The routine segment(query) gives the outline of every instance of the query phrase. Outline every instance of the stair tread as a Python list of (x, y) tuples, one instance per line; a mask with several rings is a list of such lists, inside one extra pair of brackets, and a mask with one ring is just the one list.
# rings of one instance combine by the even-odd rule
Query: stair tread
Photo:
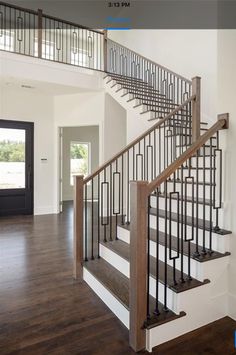
[[(172, 102), (172, 100), (165, 97), (165, 95), (158, 92), (155, 93), (151, 92), (153, 93), (146, 93), (144, 94), (143, 92), (143, 95), (139, 93), (139, 95), (146, 96), (146, 95), (150, 97), (156, 97), (154, 98), (159, 97), (157, 98), (163, 97), (163, 100), (166, 100)], [(127, 93), (120, 96), (124, 96), (128, 94), (138, 94), (137, 90), (132, 90), (129, 88), (122, 87), (127, 90)]]
[[(176, 148), (185, 147), (190, 147), (191, 145), (192, 144), (180, 145), (178, 144), (177, 143)], [(205, 144), (205, 148), (210, 148), (211, 147), (210, 144)], [(216, 148), (216, 145), (212, 145), (212, 148)], [(203, 148), (202, 146), (201, 148)]]
[[(110, 264), (100, 257), (99, 259), (91, 260), (84, 263), (84, 267), (115, 296), (118, 300), (120, 302), (129, 310), (129, 279), (125, 276), (119, 271)], [(178, 315), (169, 310), (167, 312), (163, 310), (163, 306), (159, 301), (158, 304), (160, 315), (157, 316), (153, 315), (155, 308), (155, 299), (151, 296), (149, 297), (151, 317), (148, 321), (146, 326), (149, 328), (155, 326), (160, 325), (166, 322), (171, 321), (185, 315), (183, 311)]]
[(129, 307), (129, 279), (125, 276), (119, 271), (103, 259), (99, 257), (99, 259), (92, 260), (84, 262), (84, 267), (96, 277), (121, 303), (128, 309)]
[(145, 82), (141, 81), (137, 81), (132, 79), (128, 80), (124, 79), (125, 80), (118, 78), (120, 79), (115, 78), (111, 79), (116, 82), (116, 86), (117, 84), (119, 85), (123, 85), (125, 82), (125, 84), (133, 87), (133, 86), (142, 88), (143, 87), (147, 88), (148, 89), (155, 89), (152, 86)]
[[(181, 112), (177, 112), (173, 115), (178, 116), (184, 117), (189, 116), (189, 115), (186, 111), (182, 113)], [(139, 114), (144, 114), (148, 112), (159, 112), (162, 110), (158, 110), (152, 109), (151, 108), (146, 110), (145, 110)], [(159, 118), (154, 117), (156, 118), (150, 118), (149, 121), (151, 121)], [(176, 126), (170, 125), (168, 126), (171, 127), (176, 128)], [(167, 114), (173, 111), (173, 108), (171, 111), (165, 113)], [(184, 128), (190, 129), (189, 128), (189, 127), (184, 126)], [(180, 127), (182, 126), (177, 126)]]
[[(207, 253), (208, 254), (202, 253), (201, 247), (199, 247), (199, 251), (200, 255), (198, 257), (194, 254), (196, 250), (196, 246), (197, 245), (192, 242), (190, 242), (190, 250), (191, 258), (200, 262), (205, 262), (216, 259), (228, 256), (230, 254), (229, 252), (223, 253), (221, 253), (214, 251), (211, 254)], [(161, 231), (159, 231), (159, 243), (160, 245), (165, 246), (165, 233)], [(172, 246), (172, 250), (177, 251), (177, 237), (172, 235), (171, 238)], [(150, 240), (154, 242), (157, 240), (156, 235), (157, 234), (155, 229), (150, 229)], [(183, 255), (188, 256), (188, 244), (186, 241), (183, 245)], [(130, 226), (128, 225), (119, 225), (120, 228), (123, 228), (130, 231)], [(169, 248), (169, 242), (170, 236), (171, 235), (167, 234), (167, 245)]]
[[(169, 99), (164, 96), (160, 97), (162, 98), (158, 97), (158, 100), (156, 97), (155, 100), (151, 99), (148, 97), (147, 98), (145, 97), (145, 100), (149, 100), (157, 102), (168, 102), (168, 104), (170, 103), (174, 104), (173, 100)], [(136, 99), (139, 100), (143, 100), (144, 98), (144, 97), (134, 96), (134, 97), (126, 101), (129, 102)], [(149, 96), (151, 97), (150, 94)]]
[[(133, 90), (138, 91), (142, 91), (145, 95), (150, 93), (157, 94), (165, 97), (166, 95), (159, 92), (158, 90), (148, 86), (147, 87), (143, 88), (145, 87), (135, 87), (135, 89)], [(131, 86), (126, 87), (124, 84), (123, 87), (129, 89)]]
[(106, 79), (108, 77), (121, 78), (125, 78), (125, 80), (134, 81), (141, 82), (145, 82), (142, 79), (130, 77), (129, 76), (125, 76), (121, 74), (110, 73), (108, 72), (106, 76), (103, 78)]
[[(192, 167), (185, 166), (184, 165), (183, 170), (190, 170), (188, 169), (192, 170), (196, 170), (198, 168), (191, 166)], [(209, 169), (216, 170), (216, 168), (215, 168), (205, 167), (206, 170), (211, 170)], [(203, 170), (203, 167), (199, 166), (201, 167), (198, 167), (199, 170)], [(181, 170), (181, 166), (180, 168), (177, 169), (180, 170)], [(201, 155), (200, 156), (201, 158)], [(195, 159), (195, 156), (194, 157)]]
[[(183, 276), (186, 281), (183, 283), (178, 281), (181, 277), (181, 272), (178, 270), (176, 270), (176, 275), (177, 285), (174, 285), (173, 278), (173, 268), (169, 265), (167, 265), (167, 284), (170, 289), (177, 293), (185, 291), (205, 284), (195, 279), (190, 280), (192, 281), (187, 280), (187, 276), (185, 273)], [(102, 242), (101, 243), (114, 252), (129, 262), (130, 256), (130, 245), (120, 240), (114, 240), (116, 241)], [(159, 282), (164, 283), (165, 277), (165, 263), (159, 260)], [(156, 278), (156, 258), (150, 256), (150, 275)]]
[[(175, 181), (176, 185), (178, 182), (178, 184), (183, 182), (184, 184), (185, 182), (185, 180), (183, 181), (180, 179), (170, 179), (172, 180), (167, 180), (168, 183), (174, 183)], [(207, 186), (213, 186), (216, 184), (208, 182), (203, 183), (203, 181), (198, 181), (198, 185), (203, 185), (205, 184)], [(186, 181), (188, 185), (189, 183), (191, 186), (192, 182), (190, 179)], [(193, 184), (196, 185), (196, 181), (194, 181)]]
[[(198, 228), (203, 229), (204, 225), (204, 220), (199, 218), (194, 217), (194, 222), (193, 224), (195, 228), (198, 220)], [(206, 220), (205, 223), (205, 229), (210, 232), (211, 226), (213, 229), (213, 225), (210, 221)], [(171, 214), (171, 219), (176, 222), (178, 221), (178, 217), (177, 213), (173, 212)], [(186, 216), (186, 220), (186, 224), (192, 226), (192, 217), (190, 216)], [(150, 214), (155, 216), (157, 215), (157, 211), (156, 208), (150, 208)], [(159, 209), (159, 215), (161, 218), (165, 218), (165, 210)], [(181, 221), (185, 222), (185, 216), (180, 214), (179, 215), (179, 221), (181, 224)], [(167, 213), (167, 219), (169, 219), (170, 213)]]
[[(173, 131), (169, 136), (169, 137), (176, 136), (185, 136), (183, 137), (187, 136), (185, 137), (191, 137), (191, 134), (181, 132), (177, 132), (173, 133)], [(210, 138), (212, 139), (216, 139), (216, 137), (214, 136), (212, 137)], [(157, 119), (156, 117), (155, 119)]]
[[(196, 203), (197, 201), (197, 200), (195, 197), (193, 200), (192, 196), (183, 196), (183, 200), (189, 202), (195, 201), (193, 202)], [(211, 204), (211, 200), (209, 199), (205, 199), (205, 204), (208, 206), (212, 205)], [(204, 201), (202, 197), (201, 199), (199, 196), (198, 201), (199, 204), (203, 204)], [(161, 198), (165, 198), (165, 194), (163, 193), (159, 193), (159, 197)], [(170, 197), (174, 200), (177, 200), (177, 197), (175, 196)], [(150, 194), (155, 197), (156, 197), (156, 194), (152, 193), (154, 194)], [(168, 194), (167, 195), (168, 200), (170, 196), (169, 194)], [(213, 205), (213, 200), (212, 203)]]

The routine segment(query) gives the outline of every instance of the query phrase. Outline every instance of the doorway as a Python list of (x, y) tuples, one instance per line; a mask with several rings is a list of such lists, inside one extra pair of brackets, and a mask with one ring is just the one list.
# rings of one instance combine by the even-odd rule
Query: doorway
[(64, 206), (72, 203), (74, 192), (74, 175), (83, 175), (85, 177), (92, 173), (99, 165), (99, 126), (78, 126), (76, 127), (66, 127), (60, 128), (60, 211), (62, 212)]
[(34, 123), (16, 121), (2, 120), (1, 118), (0, 123), (0, 216), (17, 215), (29, 215), (33, 214), (33, 193), (34, 171), (33, 161), (34, 151)]

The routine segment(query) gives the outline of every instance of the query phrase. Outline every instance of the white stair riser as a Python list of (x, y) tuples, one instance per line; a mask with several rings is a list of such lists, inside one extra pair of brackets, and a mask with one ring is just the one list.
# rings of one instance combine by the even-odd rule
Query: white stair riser
[[(191, 183), (187, 183), (187, 185), (186, 194), (185, 191), (185, 186), (186, 184), (183, 184), (183, 194), (185, 197), (185, 195), (189, 197), (190, 196), (192, 196), (192, 185)], [(198, 185), (198, 196), (201, 198), (203, 198), (204, 192), (204, 186), (202, 185)], [(174, 188), (174, 183), (169, 181), (167, 183), (167, 189), (168, 193), (172, 192)], [(208, 185), (206, 186), (205, 187), (205, 198), (208, 199), (210, 198), (210, 186)], [(176, 183), (175, 186), (175, 191), (180, 192), (181, 192), (181, 183)], [(194, 183), (194, 197), (196, 197), (197, 186)], [(213, 195), (213, 187), (212, 189), (212, 197)], [(190, 181), (189, 179), (188, 181)]]
[[(211, 151), (211, 148), (209, 147), (205, 147), (205, 152), (205, 156), (210, 155)], [(176, 150), (177, 154), (181, 154), (183, 150), (182, 149), (181, 147), (176, 147)], [(199, 151), (199, 155), (202, 155), (203, 157), (204, 153), (204, 149), (202, 148), (200, 148)], [(214, 153), (213, 149), (214, 149), (212, 146), (212, 154), (214, 154)], [(186, 150), (185, 146), (184, 149), (185, 150)]]
[[(193, 259), (190, 259), (190, 273), (192, 277), (200, 281), (204, 281), (204, 269), (203, 271), (204, 264), (197, 261)], [(165, 248), (163, 245), (159, 245), (159, 260), (165, 262)], [(185, 255), (183, 255), (183, 272), (188, 275), (188, 257)], [(150, 241), (150, 254), (154, 257), (156, 258), (156, 243), (152, 241)], [(179, 257), (177, 258), (175, 262), (176, 268), (177, 270), (181, 271), (181, 255), (179, 252)], [(168, 247), (167, 249), (167, 264), (173, 267), (173, 262), (174, 261), (169, 258), (169, 253), (170, 251)], [(176, 252), (172, 252), (172, 256), (174, 256), (178, 254)]]
[[(178, 201), (172, 198), (171, 205), (171, 210), (172, 212), (177, 213), (177, 211)], [(203, 219), (204, 210), (204, 206), (201, 204), (199, 204), (198, 207), (198, 217), (201, 219)], [(191, 215), (192, 211), (192, 204), (193, 203), (184, 201), (183, 209), (184, 208), (185, 210), (185, 204), (187, 204), (187, 214)], [(165, 210), (165, 198), (163, 197), (159, 197), (159, 209)], [(206, 220), (210, 220), (210, 209), (209, 205), (205, 205), (205, 216)], [(153, 196), (151, 198), (151, 207), (156, 208), (156, 198), (157, 197)], [(167, 209), (169, 212), (170, 208), (170, 200), (171, 199), (167, 198)], [(181, 213), (181, 200), (179, 203), (179, 213)], [(194, 214), (196, 217), (196, 204), (194, 204)], [(214, 212), (212, 212), (212, 217), (214, 216)]]
[[(210, 170), (206, 169), (205, 172), (205, 181), (209, 183), (210, 183), (211, 178), (210, 174)], [(198, 172), (198, 181), (203, 181), (204, 178), (204, 174), (203, 169), (199, 169)], [(195, 182), (196, 182), (197, 173), (196, 169), (190, 169), (190, 176), (192, 176), (193, 177)], [(189, 175), (189, 169), (183, 169), (183, 178), (188, 177)], [(180, 168), (179, 171), (176, 172), (176, 177), (180, 179), (181, 179), (181, 173), (182, 175)], [(212, 172), (212, 183), (213, 181), (213, 170)]]
[[(222, 252), (229, 251), (226, 249), (225, 251), (225, 247), (224, 242), (225, 236), (221, 236), (217, 234), (213, 233), (212, 234), (212, 249), (216, 251)], [(171, 233), (173, 236), (177, 236), (177, 222), (173, 221), (171, 225)], [(201, 247), (203, 244), (203, 230), (199, 228), (198, 231), (198, 243)], [(165, 222), (164, 218), (159, 218), (159, 230), (163, 232), (165, 231)], [(156, 228), (156, 216), (151, 215), (150, 218), (150, 227), (154, 229)], [(209, 231), (205, 231), (205, 243), (207, 249), (209, 245), (209, 235), (210, 235)], [(188, 225), (187, 226), (187, 236), (191, 238), (192, 230), (192, 226)], [(194, 238), (193, 243), (196, 243), (196, 227), (194, 227)], [(167, 224), (168, 226), (169, 224), (169, 220)]]
[[(215, 264), (217, 260), (213, 260), (202, 263), (197, 261), (193, 259), (191, 259), (190, 270), (191, 268), (191, 276), (200, 281), (205, 281), (203, 280), (207, 278), (212, 279), (212, 272), (209, 272), (209, 268), (210, 266)], [(118, 239), (119, 239), (129, 244), (130, 242), (130, 232), (122, 227), (118, 227)], [(165, 260), (165, 249), (163, 245), (159, 245), (159, 259), (164, 262)], [(156, 244), (154, 241), (150, 241), (150, 254), (154, 257), (156, 257)], [(188, 274), (188, 258), (185, 254), (183, 257), (183, 270), (185, 274)], [(167, 248), (167, 263), (171, 266), (173, 266), (173, 260), (169, 260), (169, 248)], [(176, 261), (176, 268), (181, 271), (181, 265), (180, 256)], [(228, 262), (228, 257), (224, 257), (221, 262), (225, 263)], [(224, 236), (227, 237), (229, 236)]]
[[(204, 264), (192, 259), (191, 260), (191, 276), (199, 280), (199, 281), (203, 281), (204, 270), (203, 269)], [(130, 232), (126, 230), (123, 228), (119, 227), (118, 230), (118, 239), (119, 239), (129, 244), (130, 242)], [(156, 244), (154, 241), (150, 241), (150, 255), (151, 255), (156, 258)], [(165, 250), (164, 246), (160, 245), (159, 246), (159, 259), (164, 262), (165, 260)], [(188, 259), (184, 254), (183, 259), (183, 269), (184, 273), (188, 274)], [(167, 248), (167, 261), (168, 265), (173, 266), (173, 260), (169, 260), (169, 248)], [(176, 261), (176, 268), (181, 271), (181, 265), (180, 256)]]
[[(213, 233), (212, 234), (212, 249), (219, 252), (224, 253), (230, 250), (230, 235), (220, 235)], [(129, 243), (129, 234), (130, 232), (128, 230), (118, 226), (117, 234), (118, 238), (122, 240), (127, 243)], [(203, 231), (199, 230), (199, 246), (202, 246), (203, 238), (202, 232)], [(206, 245), (208, 245), (209, 241), (209, 232), (206, 232)], [(196, 241), (194, 240), (191, 242), (193, 243)], [(172, 235), (174, 235), (173, 232)]]
[[(129, 271), (127, 275), (127, 270), (129, 270), (129, 261), (128, 261), (121, 257), (117, 254), (104, 246), (105, 245), (100, 245), (100, 256), (106, 261), (127, 277), (129, 277)], [(179, 301), (180, 303), (179, 297), (181, 297), (181, 293), (178, 294), (170, 289), (171, 288), (167, 288), (167, 307), (177, 314), (181, 311), (178, 308)], [(154, 298), (156, 294), (156, 279), (150, 276), (149, 280), (150, 282), (150, 288), (149, 292)], [(160, 282), (158, 282), (159, 294), (159, 301), (164, 304), (164, 285)]]
[[(223, 305), (226, 303), (226, 297), (215, 297), (215, 300), (210, 299), (210, 291), (211, 283), (200, 288), (190, 290), (182, 295), (182, 302), (180, 302), (181, 306), (185, 305), (186, 316), (182, 317), (170, 322), (158, 326), (146, 331), (146, 347), (149, 352), (151, 352), (153, 347), (175, 338), (179, 336), (225, 316), (226, 312)], [(89, 272), (84, 267), (84, 279), (91, 288), (121, 321), (129, 330), (129, 310), (121, 304), (113, 294), (105, 287)], [(194, 307), (197, 303), (198, 307)]]
[(105, 287), (85, 268), (83, 268), (83, 278), (86, 282), (92, 289), (121, 321), (129, 330), (129, 311), (124, 305), (120, 303), (114, 295)]
[(227, 311), (226, 307), (227, 301), (227, 294), (217, 293), (213, 298), (211, 295), (212, 284), (211, 283), (201, 287), (190, 290), (188, 294), (183, 295), (184, 303), (184, 311), (186, 312), (186, 316), (173, 321), (151, 329), (147, 331), (147, 350), (151, 352), (153, 347), (166, 342), (200, 327), (210, 323), (227, 315)]
[[(204, 164), (204, 158), (201, 156), (199, 156), (198, 159), (198, 167), (201, 167), (202, 168)], [(196, 167), (197, 165), (197, 159), (194, 155), (191, 159), (191, 165), (192, 167)], [(205, 167), (208, 167), (209, 168), (211, 163), (210, 162), (211, 160), (209, 156), (208, 156), (206, 157), (205, 158)], [(213, 158), (212, 160), (212, 168), (213, 166)]]

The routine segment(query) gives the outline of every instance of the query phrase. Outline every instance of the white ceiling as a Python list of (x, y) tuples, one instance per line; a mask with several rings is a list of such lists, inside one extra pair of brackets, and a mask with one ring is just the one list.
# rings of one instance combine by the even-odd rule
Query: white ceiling
[[(42, 81), (29, 80), (21, 79), (12, 77), (0, 76), (0, 86), (3, 90), (5, 88), (10, 88), (37, 92), (39, 93), (56, 96), (57, 95), (65, 95), (88, 92), (90, 91), (91, 93), (91, 90), (84, 89), (76, 87), (69, 86), (51, 83), (41, 82)], [(21, 86), (23, 85), (24, 87)]]

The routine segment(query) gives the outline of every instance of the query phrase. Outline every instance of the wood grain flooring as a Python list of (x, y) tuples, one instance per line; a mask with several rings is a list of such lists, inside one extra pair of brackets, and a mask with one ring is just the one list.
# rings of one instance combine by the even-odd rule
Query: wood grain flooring
[[(86, 284), (75, 282), (72, 277), (72, 241), (73, 215), (69, 205), (63, 214), (59, 215), (32, 216), (0, 218), (0, 354), (59, 355), (82, 354), (86, 355), (95, 354), (134, 354), (128, 344), (128, 331)], [(235, 354), (233, 343), (233, 331), (236, 327), (236, 322), (227, 317), (208, 326), (163, 345), (155, 349), (154, 354), (168, 355), (177, 354)]]

